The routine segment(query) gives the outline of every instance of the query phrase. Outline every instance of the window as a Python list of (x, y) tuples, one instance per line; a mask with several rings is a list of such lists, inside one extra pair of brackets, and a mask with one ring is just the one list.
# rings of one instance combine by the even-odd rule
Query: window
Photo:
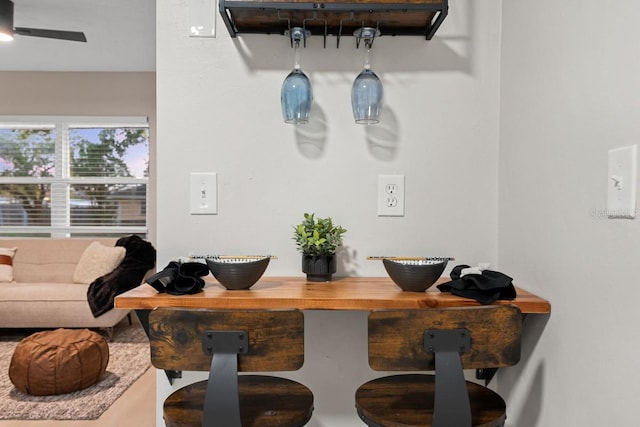
[(100, 117), (60, 117), (0, 116), (0, 235), (70, 237), (74, 236), (119, 235), (130, 233), (147, 235), (147, 199), (149, 156), (149, 130), (146, 118)]

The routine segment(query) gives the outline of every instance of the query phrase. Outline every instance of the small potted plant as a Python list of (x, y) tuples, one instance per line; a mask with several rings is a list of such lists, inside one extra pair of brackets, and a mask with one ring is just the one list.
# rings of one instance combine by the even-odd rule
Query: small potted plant
[(335, 254), (337, 249), (342, 243), (342, 236), (347, 230), (338, 225), (334, 225), (331, 218), (315, 218), (313, 213), (311, 214), (305, 213), (303, 222), (294, 227), (294, 239), (302, 255), (302, 271), (307, 274), (307, 280), (313, 282), (322, 282), (331, 280), (332, 274), (336, 272), (336, 258)]

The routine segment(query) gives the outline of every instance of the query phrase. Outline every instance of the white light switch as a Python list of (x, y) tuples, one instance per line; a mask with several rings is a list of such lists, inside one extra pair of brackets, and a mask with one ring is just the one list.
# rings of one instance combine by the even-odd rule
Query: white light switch
[(196, 37), (215, 38), (216, 0), (189, 0), (189, 37)]
[(190, 178), (190, 212), (192, 215), (205, 214), (217, 214), (217, 173), (191, 173)]
[(608, 196), (607, 214), (609, 218), (635, 218), (636, 212), (637, 150), (637, 145), (608, 150)]

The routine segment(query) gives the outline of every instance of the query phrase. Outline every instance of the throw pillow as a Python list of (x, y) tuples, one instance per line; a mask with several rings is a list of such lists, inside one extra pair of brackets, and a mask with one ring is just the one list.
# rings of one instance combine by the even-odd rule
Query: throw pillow
[(74, 272), (73, 279), (74, 283), (89, 284), (99, 277), (111, 272), (121, 263), (125, 256), (127, 250), (123, 247), (117, 246), (111, 247), (103, 245), (98, 242), (92, 242), (85, 250), (81, 256)]
[(13, 282), (13, 259), (15, 252), (18, 249), (15, 247), (13, 248), (0, 248), (0, 282)]

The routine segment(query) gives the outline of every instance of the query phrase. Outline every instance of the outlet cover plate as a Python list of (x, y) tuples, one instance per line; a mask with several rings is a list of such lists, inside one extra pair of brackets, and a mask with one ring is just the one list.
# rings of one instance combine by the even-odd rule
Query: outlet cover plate
[(378, 216), (404, 216), (405, 182), (405, 175), (378, 175)]

